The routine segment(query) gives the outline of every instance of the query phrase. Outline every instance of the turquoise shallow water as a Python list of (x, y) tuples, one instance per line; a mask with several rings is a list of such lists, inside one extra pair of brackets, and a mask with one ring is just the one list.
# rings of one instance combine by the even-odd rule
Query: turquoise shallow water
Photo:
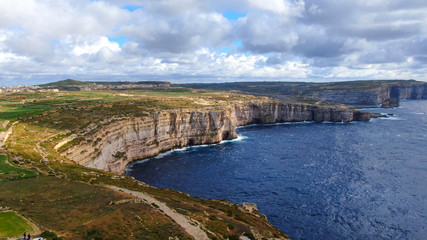
[(130, 165), (127, 174), (156, 187), (177, 189), (195, 196), (207, 198), (225, 199), (235, 203), (254, 202), (273, 224), (286, 233), (293, 239), (427, 239), (427, 101), (403, 101), (399, 109), (374, 109), (369, 111), (395, 114), (387, 119), (375, 119), (369, 122), (356, 122), (344, 124), (312, 123), (283, 124), (264, 126), (252, 126), (238, 129), (241, 140), (212, 146), (192, 147)]

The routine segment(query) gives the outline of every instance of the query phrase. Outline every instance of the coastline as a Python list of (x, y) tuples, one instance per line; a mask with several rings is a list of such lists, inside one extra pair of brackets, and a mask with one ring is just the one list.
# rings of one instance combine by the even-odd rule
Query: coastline
[(195, 146), (217, 144), (223, 141), (232, 140), (238, 137), (236, 130), (239, 127), (261, 124), (305, 124), (313, 122), (321, 122), (326, 123), (331, 122), (344, 123), (354, 121), (368, 121), (373, 117), (378, 117), (379, 115), (348, 108), (323, 107), (301, 104), (283, 103), (277, 100), (269, 99), (268, 100), (248, 101), (240, 102), (224, 106), (220, 108), (176, 109), (162, 111), (145, 117), (114, 119), (93, 131), (88, 135), (86, 131), (82, 131), (76, 138), (81, 140), (75, 145), (60, 154), (84, 166), (122, 174), (126, 172), (126, 166), (131, 162), (153, 157), (171, 150), (180, 149), (187, 146)]
[[(210, 144), (191, 145), (187, 145), (183, 147), (174, 148), (160, 153), (155, 156), (145, 158), (136, 160), (128, 163), (123, 174), (129, 176), (128, 172), (133, 171), (129, 168), (136, 164), (140, 164), (167, 156), (176, 152), (185, 152), (186, 150), (194, 148), (209, 147), (230, 142), (237, 142), (246, 139), (246, 137), (238, 134), (236, 138), (228, 140), (223, 140), (219, 142)], [(335, 122), (327, 121), (318, 122), (314, 121), (297, 121), (295, 122), (284, 122), (261, 124), (252, 124), (237, 126), (236, 125), (235, 130), (245, 128), (255, 127), (262, 126), (269, 126), (292, 125), (318, 124), (353, 124), (357, 122), (366, 122), (366, 121)], [(377, 119), (400, 120), (402, 119), (397, 116), (390, 116), (386, 113), (383, 112), (379, 113), (368, 112), (372, 114), (370, 120), (367, 122), (374, 121)], [(378, 109), (389, 109), (387, 108), (381, 107), (381, 105), (371, 107), (357, 108), (356, 111), (366, 111)], [(402, 101), (407, 101), (407, 99), (403, 99)], [(393, 108), (402, 108), (401, 106)], [(418, 101), (417, 99), (412, 101)]]
[[(248, 138), (242, 135), (237, 134), (236, 138), (228, 140), (223, 140), (219, 142), (210, 144), (192, 145), (188, 145), (183, 147), (172, 149), (162, 152), (155, 156), (136, 160), (128, 163), (124, 172), (123, 175), (130, 176), (132, 175), (127, 174), (133, 170), (129, 169), (136, 164), (142, 164), (146, 162), (156, 160), (172, 154), (176, 152), (184, 152), (190, 149), (216, 146), (221, 144), (238, 142)], [(252, 124), (239, 126), (235, 127), (236, 130), (246, 128), (266, 126), (267, 127), (271, 126), (292, 125), (298, 125), (321, 124), (353, 124), (359, 122), (367, 122), (365, 121), (338, 122), (323, 121), (325, 122), (307, 121), (303, 121), (299, 122), (285, 122), (266, 124)], [(372, 117), (368, 122), (374, 119), (378, 119), (382, 118), (387, 119), (391, 117), (384, 115), (380, 117)]]
[[(197, 216), (204, 221), (203, 225), (211, 227), (216, 225), (203, 215), (204, 210), (225, 220), (235, 220), (226, 218), (226, 211), (210, 208), (214, 201), (207, 204), (202, 200), (173, 190), (152, 188), (128, 176), (120, 175), (129, 173), (136, 177), (138, 172), (128, 172), (129, 165), (158, 159), (162, 159), (143, 166), (145, 170), (147, 165), (155, 166), (149, 171), (140, 173), (149, 176), (151, 171), (159, 175), (158, 180), (163, 173), (158, 166), (165, 161), (203, 152), (214, 152), (218, 149), (224, 150), (244, 147), (249, 141), (257, 147), (268, 141), (259, 139), (262, 135), (250, 135), (253, 131), (264, 130), (274, 134), (279, 128), (286, 131), (275, 138), (281, 141), (287, 140), (292, 152), (296, 146), (291, 137), (287, 138), (285, 132), (291, 131), (301, 138), (299, 131), (307, 131), (306, 140), (316, 137), (310, 131), (315, 128), (345, 131), (352, 127), (365, 128), (375, 126), (370, 121), (379, 122), (381, 114), (372, 114), (339, 105), (326, 105), (294, 103), (279, 103), (279, 100), (237, 97), (238, 101), (211, 96), (207, 98), (218, 105), (204, 105), (192, 98), (186, 97), (187, 103), (178, 98), (160, 97), (153, 99), (144, 96), (139, 99), (103, 99), (93, 98), (87, 99), (77, 94), (76, 98), (90, 101), (52, 105), (49, 111), (38, 114), (20, 118), (7, 143), (15, 163), (44, 173), (34, 180), (34, 184), (45, 181), (55, 184), (63, 179), (71, 184), (80, 183), (91, 183), (80, 187), (97, 195), (99, 185), (110, 184), (148, 193), (181, 210), (198, 202), (197, 209), (201, 214)], [(196, 171), (184, 165), (170, 169), (176, 173), (185, 168), (191, 172), (186, 176), (187, 182)], [(264, 150), (257, 153), (274, 152), (274, 147), (281, 144), (264, 145)], [(212, 163), (207, 156), (196, 155), (204, 162), (204, 168)], [(363, 141), (363, 135), (356, 135), (349, 131), (352, 140)], [(232, 160), (229, 155), (218, 155), (224, 163)], [(19, 99), (13, 99), (18, 106), (25, 106), (26, 102)], [(390, 114), (389, 120), (400, 120), (396, 114)], [(221, 210), (224, 206), (235, 207), (231, 203), (221, 202)], [(19, 207), (19, 203), (10, 200), (10, 206)], [(301, 148), (314, 148), (302, 142)], [(101, 208), (105, 203), (94, 202), (96, 206)], [(422, 115), (424, 111), (414, 111), (414, 115)], [(85, 165), (96, 161), (102, 165)], [(253, 223), (258, 223), (265, 218), (254, 219)], [(45, 102), (33, 101), (34, 106)], [(95, 213), (89, 220), (98, 218)], [(184, 214), (191, 217), (192, 211)], [(38, 148), (30, 147), (33, 142)], [(234, 150), (235, 155), (243, 153)], [(121, 208), (121, 205), (112, 207), (107, 208)], [(252, 138), (247, 140), (242, 134)], [(66, 155), (65, 151), (70, 151), (71, 155)], [(245, 158), (251, 158), (256, 154), (252, 154)], [(242, 128), (255, 128), (243, 131)], [(232, 169), (222, 168), (224, 172)], [(253, 170), (260, 171), (262, 166)], [(256, 202), (249, 198), (245, 201)], [(365, 124), (356, 124), (363, 120)], [(244, 226), (253, 226), (252, 222)], [(14, 192), (13, 185), (9, 191)], [(333, 141), (341, 139), (329, 138)], [(240, 210), (236, 216), (242, 215)], [(182, 162), (176, 161), (177, 166)], [(225, 101), (223, 105), (217, 103)], [(183, 105), (174, 105), (178, 102)], [(29, 98), (34, 96), (24, 95)], [(243, 141), (238, 144), (230, 144)], [(58, 142), (62, 143), (59, 148)], [(170, 154), (174, 156), (165, 157)]]
[[(276, 189), (267, 188), (274, 184), (263, 184), (253, 179), (260, 180), (263, 178), (252, 178), (252, 174), (246, 174), (247, 180), (243, 180), (234, 188), (230, 190), (227, 186), (232, 186), (236, 179), (244, 179), (245, 175), (240, 174), (252, 171), (260, 176), (281, 176), (281, 179), (290, 179), (294, 180), (299, 177), (306, 178), (305, 172), (309, 172), (319, 174), (318, 182), (314, 181), (308, 181), (298, 186), (301, 182), (290, 182), (282, 181), (282, 185), (278, 189), (282, 188), (284, 192), (288, 191), (291, 194), (295, 194), (294, 203), (291, 207), (298, 206), (298, 197), (307, 197), (307, 201), (311, 201), (309, 192), (315, 194), (319, 192), (310, 187), (317, 187), (323, 184), (328, 191), (330, 184), (336, 184), (338, 188), (342, 182), (348, 184), (349, 188), (343, 188), (345, 193), (349, 193), (350, 202), (347, 198), (341, 199), (333, 195), (329, 198), (322, 199), (328, 205), (330, 198), (351, 207), (351, 206), (360, 202), (350, 194), (355, 194), (351, 187), (354, 182), (346, 180), (352, 179), (357, 182), (362, 181), (361, 187), (371, 193), (373, 197), (377, 196), (381, 193), (388, 194), (385, 196), (390, 196), (389, 188), (376, 188), (371, 186), (381, 186), (386, 183), (381, 181), (383, 166), (387, 169), (386, 173), (393, 177), (393, 169), (397, 170), (402, 161), (409, 165), (413, 164), (409, 159), (404, 159), (411, 156), (411, 149), (407, 149), (408, 153), (404, 154), (397, 154), (397, 163), (390, 155), (386, 158), (381, 155), (383, 149), (394, 149), (394, 147), (400, 148), (399, 139), (403, 138), (406, 134), (398, 135), (392, 134), (388, 135), (388, 130), (382, 126), (392, 127), (396, 125), (404, 126), (403, 129), (412, 128), (411, 124), (404, 121), (395, 122), (391, 121), (387, 118), (372, 119), (373, 122), (361, 123), (356, 122), (348, 125), (332, 125), (326, 124), (297, 126), (269, 127), (263, 128), (261, 125), (259, 128), (255, 125), (253, 130), (249, 129), (238, 132), (251, 138), (243, 143), (231, 144), (225, 148), (221, 147), (214, 147), (211, 149), (194, 150), (185, 154), (179, 154), (168, 157), (158, 162), (152, 162), (146, 165), (142, 165), (140, 169), (136, 168), (133, 176), (144, 181), (144, 175), (148, 174), (146, 179), (148, 184), (161, 188), (179, 189), (178, 191), (186, 192), (194, 196), (206, 198), (222, 198), (236, 203), (240, 203), (246, 201), (257, 203), (263, 213), (276, 225), (278, 220), (270, 216), (276, 216), (272, 206), (278, 207), (276, 204), (271, 204), (271, 209), (266, 211), (266, 205), (270, 204), (270, 199), (275, 199), (280, 198), (273, 192), (280, 192)], [(304, 138), (313, 134), (314, 141), (318, 139), (325, 139), (325, 136), (312, 131), (315, 129), (319, 130), (324, 133), (331, 133), (327, 136), (334, 136), (337, 132), (341, 133), (339, 138), (328, 138), (331, 142), (332, 150), (342, 146), (343, 152), (348, 154), (340, 154), (336, 157), (330, 154), (320, 155), (319, 159), (314, 158), (311, 160), (303, 161), (298, 165), (293, 164), (299, 162), (298, 157), (306, 155), (304, 151), (299, 154), (291, 155), (281, 155), (287, 158), (293, 158), (296, 160), (288, 162), (280, 160), (276, 163), (284, 167), (273, 172), (280, 175), (265, 175), (266, 171), (259, 169), (263, 164), (270, 163), (270, 159), (266, 157), (266, 162), (260, 161), (264, 158), (256, 158), (254, 153), (266, 154), (270, 151), (274, 151), (281, 148), (288, 152), (296, 151), (294, 145), (299, 142), (291, 141), (295, 138), (290, 138), (283, 144), (290, 147), (288, 148), (279, 145), (281, 136), (285, 139), (292, 135), (302, 139), (299, 143), (304, 143)], [(423, 115), (411, 113), (414, 112), (423, 112), (427, 113), (425, 109), (408, 111), (410, 110), (400, 111), (406, 108), (404, 107), (400, 109), (373, 109), (373, 111), (388, 113), (409, 120), (409, 115)], [(273, 132), (281, 132), (274, 137), (276, 144), (271, 149), (264, 149), (270, 145), (264, 143), (262, 146), (265, 151), (261, 151), (261, 148), (254, 148), (258, 141), (266, 143), (266, 141), (257, 137), (265, 136), (267, 139)], [(320, 167), (322, 162), (336, 171), (332, 171), (327, 174), (331, 179), (322, 179), (325, 175), (321, 172), (326, 168)], [(373, 176), (378, 178), (379, 182), (372, 183), (369, 178), (363, 177), (365, 173), (380, 173)], [(311, 155), (307, 151), (307, 155), (312, 156), (322, 151), (322, 149), (317, 147), (322, 145), (321, 141), (316, 147), (310, 145), (306, 146), (314, 149)], [(324, 205), (313, 205), (311, 211), (315, 214), (322, 210), (317, 211), (317, 207), (321, 208)], [(286, 232), (292, 236), (297, 236), (285, 227), (281, 226), (282, 231)], [(359, 133), (368, 133), (377, 140), (366, 138)], [(253, 199), (269, 194), (263, 201), (257, 202)], [(297, 167), (288, 172), (284, 171), (287, 165)], [(371, 217), (377, 217), (375, 208), (368, 210), (374, 215), (368, 215)], [(251, 192), (251, 186), (255, 181), (259, 187)], [(366, 191), (358, 191), (359, 197), (363, 197)], [(301, 218), (309, 214), (301, 209)], [(392, 140), (396, 145), (392, 147), (386, 143)], [(363, 229), (350, 229), (358, 232), (363, 234)], [(393, 163), (398, 168), (390, 168), (389, 163)], [(268, 181), (278, 180), (274, 177), (265, 179)], [(391, 186), (393, 190), (393, 184), (398, 183), (398, 179), (388, 186)], [(223, 172), (225, 168), (227, 174), (221, 175), (216, 175)], [(373, 227), (381, 234), (381, 226), (378, 228)], [(274, 167), (267, 165), (265, 169), (274, 169)], [(216, 178), (224, 179), (230, 179), (225, 181), (216, 180)], [(281, 199), (288, 199), (284, 193)], [(227, 192), (234, 194), (224, 197)], [(298, 132), (302, 132), (305, 134), (298, 136)], [(264, 190), (260, 190), (262, 186), (267, 186)], [(318, 215), (313, 215), (313, 219), (317, 219)], [(416, 141), (420, 139), (409, 137)], [(354, 168), (339, 168), (343, 166)], [(210, 176), (206, 180), (203, 176)], [(398, 195), (405, 199), (405, 195)], [(353, 169), (353, 172), (349, 172), (348, 169)], [(346, 148), (349, 146), (354, 146), (354, 148)], [(341, 140), (336, 143), (332, 143), (337, 140)], [(394, 151), (386, 151), (391, 154)], [(296, 175), (290, 176), (291, 172)], [(380, 196), (379, 200), (385, 199)], [(215, 189), (214, 192), (208, 189)], [(300, 149), (305, 147), (300, 145)], [(248, 149), (248, 153), (243, 149)], [(253, 152), (254, 159), (251, 158)], [(172, 185), (167, 185), (169, 181)], [(208, 185), (211, 181), (213, 185)], [(381, 139), (381, 142), (375, 141)], [(394, 219), (399, 220), (392, 215)], [(288, 136), (285, 132), (289, 132)], [(377, 202), (381, 205), (381, 201)], [(337, 173), (340, 178), (337, 178)], [(414, 195), (414, 200), (417, 199)], [(417, 135), (419, 137), (423, 135)], [(236, 157), (242, 155), (242, 157)], [(402, 177), (398, 175), (396, 177)], [(331, 182), (337, 180), (337, 182)]]
[[(151, 157), (146, 158), (133, 161), (128, 164), (127, 165), (124, 173), (122, 174), (124, 175), (131, 176), (127, 173), (129, 172), (131, 167), (136, 164), (140, 164), (157, 159), (170, 155), (176, 152), (184, 152), (187, 150), (197, 148), (201, 148), (214, 146), (233, 142), (238, 142), (248, 138), (239, 134), (238, 137), (234, 139), (228, 140), (223, 140), (217, 143), (208, 144), (196, 145), (189, 145), (179, 148), (172, 149), (158, 154), (158, 155)], [(245, 127), (247, 126), (242, 126)]]

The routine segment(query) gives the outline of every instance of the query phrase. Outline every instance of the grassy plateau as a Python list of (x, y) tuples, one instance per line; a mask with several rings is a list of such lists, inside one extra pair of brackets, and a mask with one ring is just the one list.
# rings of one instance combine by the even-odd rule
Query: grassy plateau
[[(269, 223), (263, 214), (245, 211), (241, 206), (224, 201), (196, 198), (174, 190), (150, 187), (130, 177), (83, 167), (64, 157), (53, 147), (66, 138), (86, 130), (90, 127), (94, 132), (105, 124), (105, 119), (114, 118), (124, 118), (146, 116), (166, 109), (188, 109), (209, 108), (214, 109), (235, 101), (246, 101), (260, 98), (248, 95), (243, 95), (227, 92), (172, 87), (152, 89), (119, 91), (73, 91), (14, 93), (0, 95), (0, 120), (5, 126), (0, 132), (3, 137), (7, 136), (4, 146), (0, 146), (0, 208), (12, 210), (19, 214), (7, 213), (0, 214), (0, 237), (11, 237), (29, 230), (19, 215), (36, 224), (48, 239), (194, 239), (186, 230), (155, 205), (139, 201), (135, 196), (106, 187), (115, 186), (148, 194), (175, 211), (200, 224), (204, 232), (212, 239), (235, 239), (245, 234), (253, 238), (261, 239), (288, 238), (283, 233)], [(62, 148), (67, 148), (78, 143), (79, 138), (66, 144)], [(16, 228), (8, 228), (10, 224)]]

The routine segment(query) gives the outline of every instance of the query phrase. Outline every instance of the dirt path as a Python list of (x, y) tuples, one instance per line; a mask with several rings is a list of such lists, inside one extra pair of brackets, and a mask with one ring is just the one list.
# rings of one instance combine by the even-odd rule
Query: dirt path
[(159, 201), (153, 197), (145, 193), (141, 192), (134, 191), (114, 186), (107, 186), (117, 191), (122, 191), (130, 194), (138, 198), (146, 200), (150, 204), (154, 204), (158, 206), (160, 210), (162, 210), (165, 214), (173, 219), (177, 223), (182, 227), (183, 227), (185, 231), (195, 239), (198, 240), (209, 240), (209, 239), (205, 232), (197, 226), (193, 225), (197, 222), (190, 220), (185, 216), (176, 212), (165, 204)]
[(15, 121), (10, 127), (10, 128), (5, 131), (0, 132), (0, 148), (4, 146), (8, 138), (12, 132), (13, 130), (13, 126), (20, 121)]

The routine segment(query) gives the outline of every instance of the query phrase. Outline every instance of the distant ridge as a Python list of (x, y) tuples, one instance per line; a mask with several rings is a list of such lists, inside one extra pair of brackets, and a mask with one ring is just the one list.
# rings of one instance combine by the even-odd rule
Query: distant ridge
[(92, 83), (87, 82), (70, 79), (65, 79), (67, 80), (64, 80), (53, 82), (48, 83), (39, 85), (37, 86), (44, 87), (62, 87), (69, 86), (84, 85), (88, 85)]
[(101, 85), (145, 85), (149, 84), (153, 85), (164, 84), (171, 84), (170, 82), (166, 81), (80, 81), (72, 79), (68, 79), (64, 80), (42, 84), (41, 84), (37, 86), (44, 87), (64, 87), (75, 86), (94, 85), (94, 84)]
[(38, 86), (43, 89), (55, 89), (65, 91), (71, 91), (94, 90), (131, 90), (136, 89), (159, 88), (166, 88), (170, 87), (171, 83), (166, 81), (110, 81), (112, 82), (104, 81), (81, 81), (69, 79), (43, 84)]
[(384, 107), (394, 107), (399, 106), (399, 99), (427, 99), (427, 82), (418, 81), (411, 79), (409, 80), (362, 80), (356, 81), (334, 82), (317, 83), (311, 82), (239, 82), (217, 83), (195, 83), (174, 85), (188, 88), (201, 89), (207, 89), (221, 91), (234, 91), (240, 93), (274, 97), (289, 102), (303, 102), (313, 104), (317, 104), (325, 100), (329, 106), (332, 102), (337, 103), (355, 105), (380, 105)]

